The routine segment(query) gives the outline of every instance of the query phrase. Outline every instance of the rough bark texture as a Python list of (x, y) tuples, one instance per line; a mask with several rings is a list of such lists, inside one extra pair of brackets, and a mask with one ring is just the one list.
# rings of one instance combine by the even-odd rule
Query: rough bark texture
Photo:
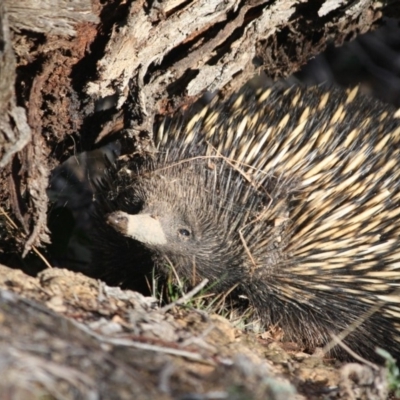
[(230, 325), (226, 319), (195, 310), (158, 308), (154, 298), (145, 298), (138, 293), (108, 287), (87, 277), (64, 270), (50, 269), (44, 271), (36, 278), (28, 277), (21, 272), (0, 265), (0, 395), (1, 399), (68, 399), (187, 400), (247, 399), (258, 400), (354, 399), (381, 400), (386, 398), (385, 372), (382, 368), (348, 364), (340, 370), (324, 364), (321, 359), (306, 356), (297, 352), (294, 360), (267, 335), (263, 338), (244, 334)]

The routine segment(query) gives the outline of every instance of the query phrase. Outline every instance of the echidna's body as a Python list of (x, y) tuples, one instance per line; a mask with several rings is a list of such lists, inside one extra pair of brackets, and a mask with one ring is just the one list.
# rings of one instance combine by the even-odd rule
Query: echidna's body
[(331, 333), (338, 334), (376, 305), (377, 311), (344, 340), (356, 352), (373, 359), (375, 346), (385, 347), (394, 354), (400, 354), (400, 296), (397, 291), (400, 284), (400, 122), (388, 107), (350, 92), (292, 88), (288, 90), (270, 89), (256, 95), (244, 94), (222, 106), (206, 108), (186, 124), (173, 121), (168, 127), (164, 124), (155, 137), (158, 152), (144, 161), (140, 158), (115, 173), (112, 191), (99, 208), (107, 224), (100, 221), (96, 240), (94, 266), (112, 284), (124, 283), (133, 287), (155, 268), (157, 274), (168, 274), (168, 266), (172, 264), (180, 278), (192, 285), (207, 277), (214, 285), (212, 291), (225, 292), (236, 286), (236, 293), (246, 296), (265, 324), (282, 326), (286, 339), (304, 343), (308, 350), (331, 341)]

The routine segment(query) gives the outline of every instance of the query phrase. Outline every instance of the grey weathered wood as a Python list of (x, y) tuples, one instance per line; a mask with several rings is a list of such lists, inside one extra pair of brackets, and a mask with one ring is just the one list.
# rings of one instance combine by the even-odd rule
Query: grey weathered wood
[(27, 143), (29, 143), (31, 136), (31, 131), (27, 121), (25, 109), (16, 105), (15, 87), (14, 89), (16, 74), (16, 62), (12, 47), (8, 19), (4, 5), (0, 3), (0, 43), (4, 44), (0, 53), (0, 169), (8, 164), (14, 154), (22, 150)]
[[(128, 87), (134, 81), (139, 93), (136, 109), (136, 114), (150, 117), (145, 124), (133, 122), (133, 128), (149, 131), (153, 121), (151, 115), (161, 110), (171, 100), (167, 97), (174, 82), (184, 79), (177, 95), (184, 99), (195, 99), (206, 91), (216, 91), (231, 83), (233, 91), (237, 89), (260, 69), (255, 59), (274, 77), (286, 75), (296, 69), (325, 45), (328, 39), (340, 42), (355, 30), (359, 33), (369, 30), (372, 24), (379, 16), (380, 5), (373, 0), (353, 1), (347, 2), (347, 8), (337, 12), (341, 2), (325, 2), (317, 12), (325, 15), (336, 9), (336, 14), (321, 27), (309, 25), (307, 32), (302, 31), (302, 19), (307, 20), (309, 15), (297, 15), (292, 22), (292, 18), (298, 11), (299, 2), (295, 0), (278, 0), (272, 3), (265, 0), (242, 2), (230, 0), (224, 2), (204, 0), (189, 3), (173, 11), (178, 6), (177, 1), (157, 3), (158, 14), (146, 13), (140, 2), (132, 3), (127, 22), (123, 28), (113, 32), (106, 48), (106, 55), (97, 63), (98, 79), (87, 83), (86, 91), (93, 98), (103, 98), (117, 93), (117, 108), (125, 104), (129, 91)], [(283, 43), (280, 49), (276, 38), (284, 28), (293, 31), (292, 43)], [(303, 44), (308, 42), (307, 37), (323, 34), (321, 42), (304, 49)], [(158, 68), (174, 50), (178, 55), (165, 66)], [(299, 47), (295, 57), (288, 55), (286, 46)], [(218, 32), (211, 37), (210, 32), (218, 23)], [(193, 72), (193, 78), (183, 79), (189, 70)], [(241, 34), (232, 38), (236, 30), (242, 30)], [(145, 84), (144, 80), (147, 75), (149, 82)], [(185, 47), (190, 40), (192, 46)], [(267, 47), (274, 47), (273, 52)]]
[(93, 14), (92, 3), (90, 0), (22, 0), (15, 1), (9, 0), (3, 0), (8, 10), (10, 23), (13, 29), (18, 31), (25, 30), (51, 35), (70, 36), (74, 36), (77, 34), (76, 25), (85, 22), (99, 23), (98, 17)]

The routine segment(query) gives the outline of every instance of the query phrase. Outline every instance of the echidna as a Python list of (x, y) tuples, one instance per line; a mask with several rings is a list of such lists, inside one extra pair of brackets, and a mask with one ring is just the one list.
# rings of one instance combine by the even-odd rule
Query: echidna
[[(400, 206), (400, 121), (390, 107), (357, 94), (357, 89), (345, 92), (335, 89), (293, 87), (289, 89), (274, 87), (257, 93), (243, 92), (222, 105), (211, 104), (185, 123), (179, 118), (164, 123), (154, 137), (157, 153), (133, 159), (111, 174), (112, 186), (104, 200), (99, 199), (93, 265), (98, 274), (111, 283), (136, 288), (145, 283), (154, 269), (159, 276), (167, 275), (171, 264), (179, 276), (192, 286), (207, 277), (213, 285), (212, 291), (223, 293), (235, 288), (235, 293), (246, 298), (266, 327), (274, 325), (282, 328), (286, 339), (300, 343), (309, 350), (323, 345), (375, 307), (374, 312), (343, 341), (355, 352), (371, 359), (376, 359), (375, 346), (386, 348), (394, 355), (400, 356)], [(347, 356), (338, 346), (332, 352), (343, 359)]]

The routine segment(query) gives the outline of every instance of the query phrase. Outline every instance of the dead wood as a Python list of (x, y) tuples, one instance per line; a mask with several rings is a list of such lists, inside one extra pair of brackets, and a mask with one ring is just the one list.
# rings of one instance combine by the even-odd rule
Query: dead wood
[[(64, 399), (140, 399), (229, 398), (231, 391), (245, 398), (264, 399), (295, 399), (293, 387), (257, 355), (246, 356), (242, 345), (235, 344), (234, 330), (225, 319), (217, 317), (206, 317), (194, 311), (178, 311), (172, 315), (157, 308), (154, 299), (144, 297), (137, 293), (108, 287), (82, 275), (59, 269), (48, 270), (35, 278), (27, 277), (20, 271), (10, 269), (0, 265), (0, 371), (2, 378), (0, 384), (0, 397), (14, 399), (37, 399), (41, 398)], [(223, 346), (223, 351), (216, 355), (217, 346)]]

